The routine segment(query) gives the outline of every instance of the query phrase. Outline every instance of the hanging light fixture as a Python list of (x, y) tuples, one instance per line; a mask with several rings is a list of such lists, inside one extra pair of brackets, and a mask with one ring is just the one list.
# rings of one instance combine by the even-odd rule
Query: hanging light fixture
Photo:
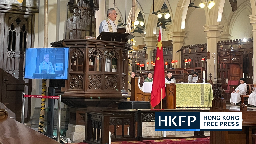
[(160, 12), (157, 16), (158, 16), (159, 19), (160, 17), (161, 19), (162, 15)]
[(204, 8), (205, 6), (205, 4), (204, 3), (200, 3), (199, 6), (200, 8)]
[(140, 23), (137, 19), (134, 23), (134, 25), (138, 25)]
[(215, 2), (214, 1), (210, 1), (208, 5), (208, 8), (211, 9), (215, 4)]
[(200, 8), (204, 8), (206, 5), (207, 4), (208, 9), (211, 9), (215, 4), (216, 3), (212, 0), (208, 1), (210, 0), (206, 0), (205, 2), (201, 2), (199, 5)]
[(164, 19), (169, 19), (170, 18), (170, 14), (168, 13), (166, 13), (164, 17), (166, 18)]
[(144, 26), (144, 22), (141, 21), (140, 24), (142, 26)]

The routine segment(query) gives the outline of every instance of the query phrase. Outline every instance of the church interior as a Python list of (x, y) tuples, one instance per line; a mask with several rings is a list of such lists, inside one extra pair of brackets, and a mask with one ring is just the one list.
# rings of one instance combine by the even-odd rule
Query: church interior
[[(0, 69), (0, 144), (26, 143), (51, 144), (59, 143), (86, 144), (124, 144), (128, 143), (149, 144), (157, 143), (182, 144), (190, 143), (197, 144), (256, 144), (256, 78), (256, 64), (253, 60), (256, 56), (254, 38), (256, 39), (256, 0), (40, 0), (0, 0)], [(170, 112), (242, 112), (242, 131), (155, 131), (155, 113), (161, 111)], [(27, 48), (69, 48), (67, 75), (67, 79), (26, 78)], [(164, 96), (158, 105), (152, 107), (152, 84), (155, 79), (156, 62), (159, 58), (157, 54), (162, 46), (165, 83)], [(53, 63), (53, 59), (57, 61), (61, 55), (54, 57), (48, 54), (55, 70), (58, 65)], [(161, 44), (159, 48), (159, 36)], [(46, 53), (41, 59), (45, 59)]]

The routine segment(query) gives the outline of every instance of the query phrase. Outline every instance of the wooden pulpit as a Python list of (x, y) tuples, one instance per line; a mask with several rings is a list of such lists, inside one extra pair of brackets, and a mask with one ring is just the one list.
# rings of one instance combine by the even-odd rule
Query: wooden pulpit
[[(131, 79), (131, 101), (150, 101), (151, 97), (151, 93), (146, 93), (142, 91), (139, 87), (139, 83), (138, 82), (139, 78), (137, 77)], [(175, 84), (171, 83), (172, 84), (166, 84), (166, 88), (165, 89), (166, 93), (166, 97), (163, 100), (163, 109), (176, 109), (176, 88)], [(155, 107), (159, 108), (161, 107), (157, 106)]]

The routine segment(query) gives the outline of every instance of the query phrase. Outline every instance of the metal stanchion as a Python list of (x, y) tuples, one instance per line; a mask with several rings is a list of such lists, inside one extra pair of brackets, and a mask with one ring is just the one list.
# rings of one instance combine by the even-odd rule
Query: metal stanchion
[(22, 124), (24, 124), (25, 112), (25, 93), (23, 91), (22, 96), (22, 121), (21, 119)]
[(60, 137), (61, 123), (61, 95), (59, 95), (58, 106), (58, 119), (57, 132), (57, 142), (60, 142)]

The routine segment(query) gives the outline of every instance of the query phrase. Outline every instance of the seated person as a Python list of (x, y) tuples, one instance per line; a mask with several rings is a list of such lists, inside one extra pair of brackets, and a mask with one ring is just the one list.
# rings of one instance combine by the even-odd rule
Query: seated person
[(54, 74), (54, 70), (53, 66), (51, 62), (49, 62), (49, 54), (44, 54), (44, 60), (41, 64), (40, 62), (39, 69), (39, 73), (44, 74)]
[(144, 81), (145, 82), (153, 82), (152, 73), (150, 72), (149, 71), (148, 76)]
[(167, 72), (167, 77), (165, 79), (165, 83), (169, 84), (170, 83), (174, 83), (174, 77), (173, 77), (171, 72)]
[(196, 72), (194, 72), (193, 75), (191, 73), (188, 77), (188, 83), (197, 83), (198, 79), (198, 73)]
[(247, 90), (247, 86), (245, 82), (245, 79), (243, 78), (240, 79), (240, 84), (231, 94), (230, 103), (233, 104), (239, 103), (241, 100), (240, 94), (241, 95), (246, 95)]
[(249, 105), (253, 105), (256, 106), (256, 87), (253, 87), (253, 92), (249, 95), (248, 102)]
[(131, 78), (135, 78), (135, 73), (133, 71), (131, 74)]

